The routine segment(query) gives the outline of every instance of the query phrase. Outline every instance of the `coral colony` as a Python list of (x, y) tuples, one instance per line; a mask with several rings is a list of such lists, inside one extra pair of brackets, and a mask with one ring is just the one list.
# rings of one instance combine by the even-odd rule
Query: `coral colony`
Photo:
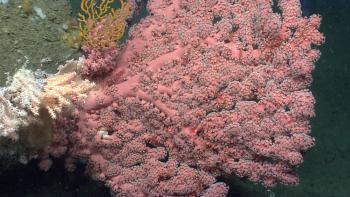
[(115, 196), (226, 196), (229, 188), (225, 183), (215, 180), (220, 176), (236, 175), (269, 187), (279, 184), (298, 184), (298, 177), (294, 169), (303, 162), (302, 153), (314, 145), (314, 139), (310, 135), (309, 119), (314, 115), (315, 100), (309, 89), (312, 78), (311, 74), (321, 53), (313, 46), (322, 44), (325, 37), (318, 31), (321, 16), (302, 17), (299, 0), (148, 0), (147, 5), (149, 15), (131, 28), (128, 41), (123, 45), (117, 43), (124, 32), (126, 21), (135, 14), (140, 1), (121, 2), (121, 9), (111, 9), (112, 0), (102, 0), (99, 5), (93, 0), (83, 0), (80, 18), (85, 58), (78, 61), (70, 61), (59, 69), (59, 73), (44, 79), (29, 71), (21, 70), (14, 77), (11, 84), (2, 89), (0, 131), (1, 138), (18, 138), (17, 132), (19, 127), (24, 127), (34, 121), (40, 107), (46, 109), (54, 121), (50, 146), (29, 153), (42, 160), (39, 167), (47, 170), (51, 163), (50, 157), (65, 158), (67, 170), (74, 170), (77, 161), (86, 163), (87, 173), (94, 179), (104, 182)]

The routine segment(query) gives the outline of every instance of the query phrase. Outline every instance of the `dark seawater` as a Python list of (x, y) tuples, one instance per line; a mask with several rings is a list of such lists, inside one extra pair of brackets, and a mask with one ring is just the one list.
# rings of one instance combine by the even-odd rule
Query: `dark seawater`
[(84, 175), (84, 165), (80, 164), (77, 166), (77, 170), (73, 172), (67, 172), (64, 167), (64, 161), (56, 159), (54, 159), (54, 163), (48, 172), (44, 172), (38, 168), (38, 162), (34, 159), (26, 165), (20, 165), (14, 166), (9, 170), (0, 173), (0, 197), (96, 197), (106, 197), (110, 196), (109, 189), (104, 186), (103, 183), (93, 181), (88, 177)]
[[(350, 0), (301, 0), (303, 7), (303, 15), (308, 16), (314, 13), (321, 14), (323, 19), (320, 30), (326, 35), (326, 43), (320, 47), (322, 55), (316, 66), (313, 74), (314, 80), (311, 88), (317, 102), (316, 107), (316, 117), (312, 119), (312, 134), (316, 139), (316, 146), (307, 152), (304, 156), (304, 164), (297, 169), (301, 180), (300, 186), (278, 186), (269, 190), (245, 180), (233, 177), (220, 179), (230, 184), (230, 196), (241, 197), (350, 197), (350, 50), (346, 48), (350, 47)], [(62, 161), (56, 160), (48, 172), (39, 171), (36, 161), (32, 161), (26, 166), (21, 165), (0, 175), (0, 197), (78, 197), (82, 196), (87, 197), (109, 197), (109, 189), (104, 187), (102, 183), (92, 181), (83, 175), (84, 166), (80, 165), (75, 173), (69, 173), (64, 170)], [(72, 0), (74, 12), (79, 9), (79, 0)]]
[(299, 171), (301, 183), (298, 187), (279, 187), (273, 190), (277, 196), (281, 196), (292, 197), (296, 196), (339, 197), (350, 197), (350, 50), (346, 48), (350, 47), (350, 1), (346, 0), (313, 0), (314, 12), (322, 15), (322, 23), (320, 31), (324, 33), (326, 37), (326, 43), (321, 48), (322, 55), (320, 59), (316, 64), (316, 68), (313, 74), (314, 80), (311, 89), (316, 99), (316, 116), (312, 121), (312, 134), (316, 139), (316, 146), (306, 153), (304, 162)]
[(301, 3), (302, 13), (304, 16), (309, 16), (313, 14), (314, 14), (315, 6), (315, 0), (300, 0)]

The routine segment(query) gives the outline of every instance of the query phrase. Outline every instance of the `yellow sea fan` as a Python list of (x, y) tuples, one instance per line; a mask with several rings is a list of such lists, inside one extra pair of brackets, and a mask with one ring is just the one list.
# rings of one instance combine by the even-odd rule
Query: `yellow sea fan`
[(116, 46), (116, 42), (123, 36), (125, 30), (126, 24), (126, 18), (131, 14), (131, 8), (130, 4), (126, 3), (122, 0), (119, 1), (121, 5), (120, 9), (113, 8), (111, 7), (116, 0), (102, 0), (98, 4), (96, 0), (81, 0), (81, 13), (78, 14), (78, 20), (80, 24), (80, 28), (83, 39), (83, 44), (90, 48), (98, 49), (102, 49)]

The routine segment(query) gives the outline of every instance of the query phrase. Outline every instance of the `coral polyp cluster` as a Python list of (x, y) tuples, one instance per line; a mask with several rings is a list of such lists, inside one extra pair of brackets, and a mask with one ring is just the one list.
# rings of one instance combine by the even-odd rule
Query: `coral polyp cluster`
[[(320, 51), (315, 47), (324, 43), (324, 37), (318, 30), (322, 19), (317, 15), (303, 17), (299, 0), (209, 0), (147, 0), (148, 16), (131, 28), (128, 41), (122, 46), (117, 46), (116, 42), (123, 34), (127, 17), (140, 4), (135, 0), (126, 5), (122, 0), (120, 9), (111, 8), (115, 0), (82, 0), (81, 5), (82, 12), (79, 19), (84, 40), (85, 59), (67, 62), (56, 75), (45, 80), (41, 88), (39, 100), (54, 120), (49, 145), (40, 152), (41, 168), (47, 170), (50, 165), (50, 156), (64, 158), (67, 170), (73, 171), (78, 160), (86, 164), (86, 173), (94, 179), (105, 183), (111, 190), (112, 196), (186, 196), (223, 197), (227, 195), (229, 187), (218, 178), (233, 175), (270, 187), (277, 184), (294, 185), (300, 182), (295, 169), (303, 162), (303, 153), (314, 145), (309, 119), (314, 116), (315, 99), (309, 89), (315, 62), (320, 58)], [(2, 113), (12, 117), (14, 111), (11, 104), (0, 99)], [(89, 92), (83, 102), (74, 102), (94, 86), (90, 82), (76, 79), (78, 75), (96, 82), (96, 89)], [(56, 117), (60, 110), (71, 103), (71, 115)], [(26, 88), (22, 88), (23, 95), (31, 95), (26, 93)], [(32, 143), (37, 147), (44, 143)], [(20, 83), (24, 86), (32, 83)], [(33, 141), (37, 138), (27, 138)], [(279, 11), (275, 12), (276, 5)]]

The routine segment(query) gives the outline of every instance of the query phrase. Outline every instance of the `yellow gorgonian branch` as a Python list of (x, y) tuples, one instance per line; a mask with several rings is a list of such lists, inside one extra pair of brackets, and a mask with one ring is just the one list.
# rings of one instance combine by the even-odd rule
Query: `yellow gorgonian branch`
[(83, 40), (83, 45), (95, 49), (102, 49), (116, 46), (116, 42), (123, 36), (125, 30), (126, 24), (126, 19), (131, 13), (131, 8), (130, 4), (126, 3), (122, 0), (119, 0), (121, 5), (119, 9), (112, 7), (116, 0), (102, 0), (97, 2), (96, 0), (82, 0), (80, 5), (81, 9), (81, 13), (78, 14), (78, 19)]

